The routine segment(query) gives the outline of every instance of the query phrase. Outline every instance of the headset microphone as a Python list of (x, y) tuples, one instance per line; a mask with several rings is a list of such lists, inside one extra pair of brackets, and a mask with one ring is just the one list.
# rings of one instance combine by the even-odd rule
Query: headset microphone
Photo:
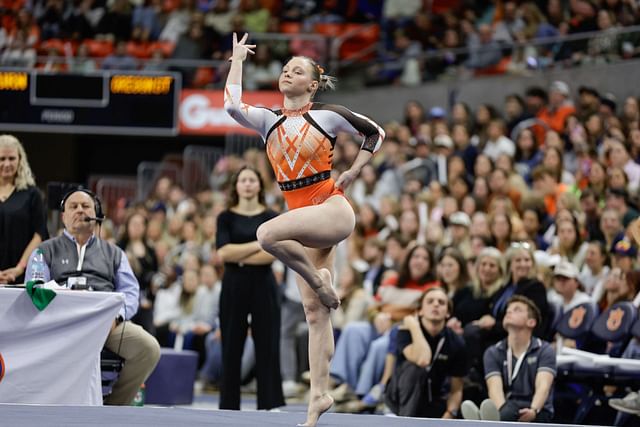
[(85, 222), (89, 222), (96, 221), (94, 222), (100, 223), (104, 220), (103, 218), (91, 217), (86, 217), (82, 220)]

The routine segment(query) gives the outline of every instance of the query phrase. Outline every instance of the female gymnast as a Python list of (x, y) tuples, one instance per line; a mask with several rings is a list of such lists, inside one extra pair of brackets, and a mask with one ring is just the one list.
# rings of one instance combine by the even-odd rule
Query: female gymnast
[[(262, 224), (256, 233), (261, 247), (299, 274), (298, 283), (309, 329), (309, 355), (311, 386), (307, 418), (303, 426), (315, 426), (319, 417), (331, 407), (333, 400), (327, 393), (329, 385), (329, 363), (334, 350), (333, 334), (330, 319), (330, 309), (339, 307), (340, 301), (332, 286), (331, 268), (333, 247), (353, 233), (355, 223), (354, 212), (343, 192), (357, 177), (361, 169), (379, 148), (384, 138), (384, 131), (373, 121), (342, 106), (311, 102), (317, 90), (333, 89), (335, 81), (310, 57), (294, 57), (285, 64), (279, 79), (279, 88), (284, 96), (283, 109), (274, 111), (248, 105), (242, 102), (242, 64), (249, 53), (254, 54), (255, 45), (246, 44), (248, 33), (239, 40), (234, 33), (231, 63), (225, 89), (225, 109), (239, 124), (258, 131), (265, 142), (266, 152), (288, 206), (289, 211)], [(346, 132), (363, 138), (360, 152), (349, 169), (341, 174), (335, 182), (331, 177), (333, 149), (338, 132)]]

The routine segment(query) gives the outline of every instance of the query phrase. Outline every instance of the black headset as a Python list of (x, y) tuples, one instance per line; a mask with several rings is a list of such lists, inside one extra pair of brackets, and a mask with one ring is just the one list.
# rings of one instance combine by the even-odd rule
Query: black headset
[(105, 216), (102, 208), (102, 204), (100, 200), (96, 194), (89, 190), (81, 188), (77, 188), (70, 191), (64, 195), (60, 203), (60, 211), (63, 212), (65, 211), (65, 204), (67, 200), (73, 193), (78, 192), (82, 192), (90, 196), (94, 202), (95, 210), (96, 214), (96, 218), (100, 221), (104, 220)]

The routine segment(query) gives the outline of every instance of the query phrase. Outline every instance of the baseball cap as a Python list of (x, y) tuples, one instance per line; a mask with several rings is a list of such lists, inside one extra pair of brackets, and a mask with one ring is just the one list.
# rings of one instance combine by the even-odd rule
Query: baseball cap
[(555, 266), (553, 274), (556, 276), (560, 276), (574, 279), (578, 278), (579, 272), (577, 267), (573, 263), (563, 260)]
[(460, 211), (459, 211), (450, 215), (449, 220), (450, 221), (448, 221), (450, 225), (458, 225), (466, 227), (470, 227), (471, 223), (469, 216), (464, 212)]
[(549, 89), (551, 91), (556, 91), (560, 93), (565, 96), (569, 96), (570, 92), (570, 90), (568, 84), (562, 81), (557, 80), (559, 81), (554, 81), (551, 85)]
[(613, 250), (614, 255), (631, 257), (635, 257), (637, 254), (637, 249), (626, 237), (615, 243)]
[(449, 148), (454, 148), (454, 144), (452, 139), (449, 135), (443, 134), (439, 135), (437, 135), (434, 139), (434, 145)]

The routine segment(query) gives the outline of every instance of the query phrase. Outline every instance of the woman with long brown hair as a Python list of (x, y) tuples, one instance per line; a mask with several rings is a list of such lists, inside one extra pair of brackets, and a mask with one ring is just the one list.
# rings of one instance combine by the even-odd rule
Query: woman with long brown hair
[(140, 285), (140, 305), (138, 311), (132, 320), (141, 326), (150, 333), (154, 335), (153, 316), (153, 304), (155, 293), (151, 283), (154, 274), (158, 272), (159, 265), (155, 252), (146, 239), (146, 233), (148, 222), (147, 218), (140, 212), (134, 212), (127, 217), (121, 238), (118, 245), (126, 254), (133, 271)]
[(582, 235), (578, 221), (575, 216), (570, 220), (565, 219), (558, 221), (556, 233), (558, 238), (557, 247), (553, 249), (549, 252), (556, 253), (565, 258), (579, 269), (581, 269), (584, 263), (588, 246), (586, 242), (583, 241)]
[(601, 313), (619, 301), (633, 301), (638, 293), (640, 277), (640, 273), (634, 271), (625, 273), (619, 268), (612, 268), (604, 283), (604, 292), (597, 303)]
[(376, 305), (371, 311), (372, 322), (352, 322), (345, 327), (337, 343), (335, 356), (331, 362), (331, 375), (341, 384), (339, 393), (334, 390), (334, 395), (342, 393), (364, 395), (380, 380), (384, 366), (384, 358), (390, 342), (390, 331), (393, 324), (401, 322), (404, 317), (413, 313), (418, 307), (423, 292), (430, 288), (441, 286), (435, 277), (435, 261), (432, 250), (428, 246), (417, 244), (410, 249), (398, 271), (389, 271), (376, 294)]
[(276, 217), (276, 213), (266, 208), (264, 198), (264, 190), (262, 178), (256, 170), (249, 167), (243, 167), (233, 177), (230, 190), (229, 208), (218, 216), (216, 240), (218, 254), (224, 263), (220, 301), (220, 321), (223, 368), (219, 409), (240, 409), (240, 390), (242, 354), (249, 325), (247, 316), (251, 315), (251, 332), (255, 345), (256, 357), (257, 409), (273, 409), (284, 405), (279, 357), (280, 325), (280, 306), (276, 280), (271, 269), (274, 258), (262, 249), (257, 240), (256, 233), (259, 226), (270, 219)]
[(472, 289), (470, 286), (471, 282), (464, 257), (460, 249), (453, 247), (448, 247), (443, 250), (438, 259), (438, 278), (441, 285), (447, 292), (449, 299), (453, 302), (454, 310), (450, 315), (457, 315), (457, 307), (464, 301), (471, 299), (472, 295)]

